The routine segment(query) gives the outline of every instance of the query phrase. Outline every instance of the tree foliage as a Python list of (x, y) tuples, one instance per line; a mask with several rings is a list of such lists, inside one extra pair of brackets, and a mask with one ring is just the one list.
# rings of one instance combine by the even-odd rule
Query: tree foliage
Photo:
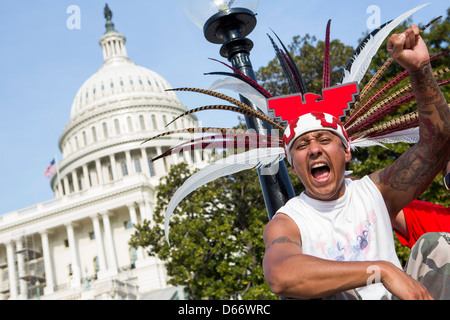
[(275, 299), (264, 279), (261, 263), (265, 249), (262, 237), (262, 231), (268, 218), (256, 170), (249, 170), (211, 182), (190, 195), (176, 209), (170, 223), (170, 247), (167, 243), (164, 234), (164, 212), (169, 200), (175, 191), (191, 173), (186, 164), (180, 164), (173, 167), (167, 176), (163, 178), (157, 190), (157, 204), (154, 214), (155, 225), (151, 225), (148, 221), (136, 227), (137, 230), (130, 242), (133, 247), (144, 246), (150, 256), (156, 256), (165, 262), (170, 284), (185, 286), (189, 299)]
[[(307, 34), (304, 36), (294, 36), (292, 43), (287, 46), (297, 66), (301, 73), (308, 92), (320, 93), (322, 88), (322, 79), (325, 43), (322, 41), (318, 41), (316, 37)], [(257, 72), (258, 82), (265, 88), (275, 96), (291, 93), (284, 74), (277, 57), (270, 61), (266, 67), (261, 67)], [(331, 76), (331, 84), (339, 82), (341, 73), (340, 70), (354, 50), (351, 46), (346, 46), (338, 40), (333, 40), (331, 43), (332, 53), (330, 56)]]

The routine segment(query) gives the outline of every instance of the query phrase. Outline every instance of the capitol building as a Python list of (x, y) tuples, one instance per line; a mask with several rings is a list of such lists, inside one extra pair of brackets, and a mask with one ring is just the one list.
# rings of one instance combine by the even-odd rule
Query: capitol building
[(166, 128), (166, 124), (187, 109), (177, 98), (174, 92), (164, 91), (171, 86), (162, 76), (131, 61), (127, 54), (125, 37), (116, 30), (105, 7), (106, 31), (100, 39), (104, 62), (95, 74), (84, 82), (76, 94), (71, 107), (70, 119), (58, 140), (63, 159), (56, 165), (58, 169), (51, 177), (50, 184), (55, 196), (52, 200), (1, 215), (0, 220), (0, 299), (52, 299), (184, 299), (182, 289), (168, 286), (164, 264), (156, 258), (150, 257), (142, 248), (136, 249), (130, 247), (128, 243), (135, 230), (133, 226), (145, 220), (152, 220), (156, 196), (156, 186), (174, 163), (185, 161), (192, 166), (200, 167), (205, 164), (200, 151), (172, 156), (152, 163), (148, 160), (172, 147), (175, 142), (170, 139), (160, 139), (142, 144), (146, 139), (168, 129), (179, 129), (196, 126), (197, 118), (192, 115), (179, 119)]

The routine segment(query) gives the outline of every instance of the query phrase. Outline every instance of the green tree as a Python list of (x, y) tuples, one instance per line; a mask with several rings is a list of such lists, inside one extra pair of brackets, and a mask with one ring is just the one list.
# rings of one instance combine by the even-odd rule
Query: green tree
[[(307, 34), (304, 36), (295, 36), (292, 41), (287, 47), (302, 75), (307, 91), (314, 93), (320, 93), (322, 88), (324, 52), (325, 45), (323, 41), (318, 41), (316, 37)], [(275, 96), (291, 93), (284, 74), (277, 58), (273, 58), (266, 67), (261, 67), (257, 72), (257, 79), (260, 84)], [(330, 43), (332, 50), (330, 56), (331, 78), (331, 84), (339, 83), (342, 68), (355, 49), (350, 46), (346, 46), (338, 40), (334, 40)]]
[(197, 190), (180, 203), (171, 219), (170, 226), (170, 247), (166, 242), (163, 225), (165, 209), (173, 194), (192, 173), (184, 163), (173, 167), (157, 189), (157, 204), (154, 214), (155, 225), (151, 226), (148, 221), (136, 227), (137, 229), (129, 244), (134, 247), (143, 246), (150, 256), (156, 256), (165, 262), (170, 284), (185, 286), (187, 295), (191, 299), (275, 299), (276, 297), (265, 282), (261, 264), (265, 249), (262, 237), (262, 232), (268, 218), (256, 170), (248, 170), (229, 177), (218, 179)]

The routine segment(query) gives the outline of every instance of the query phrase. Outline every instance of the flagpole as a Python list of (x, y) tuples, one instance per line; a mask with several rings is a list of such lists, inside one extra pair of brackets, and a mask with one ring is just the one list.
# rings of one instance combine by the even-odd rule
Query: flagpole
[(58, 160), (56, 153), (55, 155), (55, 163), (57, 175), (58, 185), (59, 190), (61, 194), (60, 193), (61, 197), (63, 193), (62, 191), (61, 180), (59, 171)]

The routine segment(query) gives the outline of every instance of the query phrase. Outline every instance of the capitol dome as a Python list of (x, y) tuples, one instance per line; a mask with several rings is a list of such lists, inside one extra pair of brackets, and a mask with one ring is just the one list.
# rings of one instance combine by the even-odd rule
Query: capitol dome
[(165, 90), (170, 88), (169, 84), (165, 79), (155, 72), (144, 67), (138, 66), (128, 58), (125, 45), (126, 40), (124, 36), (117, 32), (114, 28), (111, 21), (107, 22), (107, 31), (100, 40), (100, 44), (103, 50), (104, 64), (99, 68), (98, 72), (91, 76), (81, 87), (76, 95), (72, 105), (71, 114), (71, 120), (73, 121), (109, 101), (140, 98), (144, 98), (157, 101), (165, 101), (173, 104), (179, 107), (181, 111), (186, 111), (173, 92), (166, 92)]
[(97, 72), (93, 75), (81, 86), (76, 95), (72, 104), (70, 124), (72, 124), (85, 116), (102, 108), (110, 107), (112, 103), (119, 101), (145, 101), (151, 104), (160, 105), (161, 103), (176, 109), (179, 114), (187, 110), (180, 102), (174, 92), (166, 91), (167, 89), (171, 88), (168, 82), (161, 76), (155, 72), (144, 67), (137, 65), (128, 58), (125, 44), (127, 39), (116, 30), (110, 18), (106, 24), (106, 31), (99, 41), (103, 51), (104, 62)]
[(155, 72), (144, 67), (139, 66), (129, 60), (125, 60), (112, 64), (105, 64), (83, 84), (76, 95), (71, 108), (71, 120), (75, 121), (79, 118), (107, 102), (124, 99), (144, 98), (161, 102), (164, 101), (171, 103), (179, 107), (181, 111), (185, 111), (185, 109), (178, 100), (175, 93), (164, 91), (171, 87), (165, 79)]
[[(59, 145), (63, 158), (59, 165), (60, 175), (52, 177), (51, 185), (57, 195), (67, 195), (81, 190), (125, 177), (131, 172), (139, 173), (145, 172), (156, 185), (160, 177), (166, 173), (172, 163), (176, 162), (177, 156), (154, 165), (148, 160), (173, 146), (178, 142), (168, 138), (156, 140), (151, 143), (142, 145), (144, 141), (162, 131), (195, 127), (197, 119), (194, 114), (177, 120), (166, 127), (168, 123), (187, 109), (178, 99), (174, 91), (165, 91), (172, 87), (160, 74), (138, 65), (129, 59), (125, 44), (127, 39), (116, 30), (111, 20), (112, 14), (106, 15), (106, 31), (99, 42), (103, 52), (104, 62), (96, 72), (84, 82), (76, 94), (71, 107), (70, 119), (59, 139)], [(194, 152), (189, 155), (180, 155), (188, 162), (194, 162)], [(195, 155), (197, 162), (202, 156)]]

